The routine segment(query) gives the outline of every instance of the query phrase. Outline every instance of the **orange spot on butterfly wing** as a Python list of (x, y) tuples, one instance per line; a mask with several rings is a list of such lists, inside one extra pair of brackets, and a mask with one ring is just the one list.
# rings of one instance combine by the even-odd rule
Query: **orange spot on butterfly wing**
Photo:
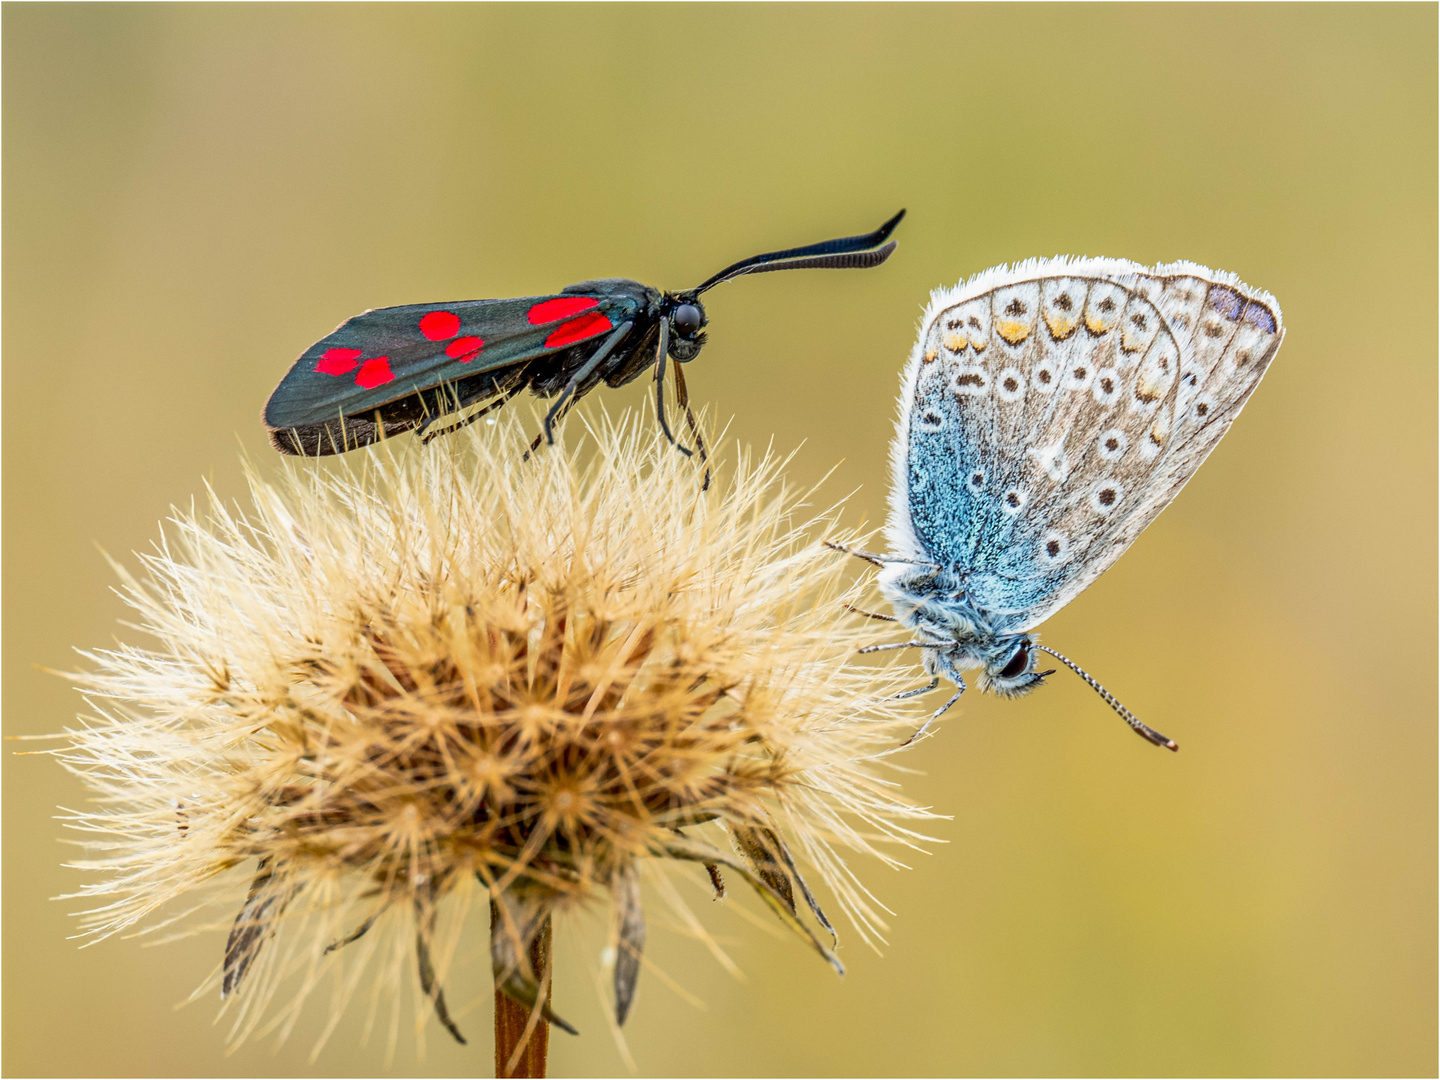
[(1030, 334), (1030, 325), (1024, 322), (1004, 320), (996, 320), (995, 325), (996, 330), (1005, 341), (1012, 345), (1017, 345), (1025, 340)]
[(557, 348), (594, 337), (611, 329), (612, 325), (609, 319), (600, 311), (588, 313), (565, 323), (550, 333), (545, 342), (545, 348)]
[(543, 301), (530, 308), (527, 314), (527, 319), (531, 325), (540, 325), (563, 319), (598, 306), (599, 301), (592, 297), (572, 296), (562, 296)]

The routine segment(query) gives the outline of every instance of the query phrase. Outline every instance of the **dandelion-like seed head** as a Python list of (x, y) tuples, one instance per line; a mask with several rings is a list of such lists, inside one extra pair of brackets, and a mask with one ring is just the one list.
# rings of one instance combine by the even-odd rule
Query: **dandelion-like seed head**
[[(640, 424), (621, 422), (594, 431), (582, 449), (549, 448), (521, 464), (522, 429), (510, 423), (475, 428), (430, 447), (396, 444), (326, 469), (302, 462), (269, 481), (249, 472), (253, 508), (243, 513), (212, 497), (204, 511), (179, 512), (138, 576), (122, 571), (124, 596), (157, 644), (90, 653), (91, 670), (79, 677), (92, 709), (62, 757), (101, 797), (71, 823), (94, 834), (85, 868), (105, 875), (83, 892), (102, 901), (83, 916), (96, 936), (156, 922), (161, 907), (205, 885), (238, 907), (218, 973), (222, 993), (240, 1001), (235, 1038), (253, 1034), (283, 978), (295, 976), (301, 1000), (349, 950), (374, 955), (381, 924), (413, 934), (417, 999), (456, 1035), (440, 989), (453, 946), (438, 948), (437, 914), (446, 903), (490, 902), (496, 987), (553, 1021), (534, 943), (554, 913), (606, 900), (613, 908), (615, 1014), (622, 1023), (631, 1003), (645, 936), (639, 868), (684, 863), (723, 892), (725, 879), (746, 881), (784, 921), (837, 967), (833, 931), (810, 884), (824, 887), (869, 941), (884, 924), (844, 859), (918, 841), (911, 825), (930, 815), (900, 797), (884, 763), (915, 726), (911, 713), (888, 698), (904, 674), (856, 659), (874, 632), (847, 608), (849, 568), (817, 541), (834, 514), (805, 515), (773, 459), (739, 458), (709, 493), (694, 466)], [(250, 880), (243, 896), (234, 892), (233, 867)]]

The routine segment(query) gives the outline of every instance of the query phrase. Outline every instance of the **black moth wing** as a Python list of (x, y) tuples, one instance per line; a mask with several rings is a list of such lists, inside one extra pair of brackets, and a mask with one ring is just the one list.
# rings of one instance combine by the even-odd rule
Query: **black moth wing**
[(408, 305), (369, 310), (346, 321), (303, 353), (270, 396), (262, 416), (276, 448), (286, 453), (314, 455), (342, 452), (415, 427), (432, 418), (517, 387), (517, 381), (528, 381), (528, 363), (576, 348), (597, 348), (612, 328), (634, 318), (643, 306), (642, 290), (571, 292), (547, 296)]

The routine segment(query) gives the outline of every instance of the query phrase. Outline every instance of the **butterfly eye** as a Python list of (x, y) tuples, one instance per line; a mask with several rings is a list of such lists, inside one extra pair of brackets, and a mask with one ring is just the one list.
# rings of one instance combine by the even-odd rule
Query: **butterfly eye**
[(700, 329), (703, 319), (702, 312), (697, 305), (687, 303), (677, 306), (671, 316), (671, 324), (676, 331), (683, 336), (691, 336)]
[(1017, 677), (1026, 669), (1029, 657), (1028, 648), (1022, 646), (999, 673), (1001, 678), (1010, 679)]

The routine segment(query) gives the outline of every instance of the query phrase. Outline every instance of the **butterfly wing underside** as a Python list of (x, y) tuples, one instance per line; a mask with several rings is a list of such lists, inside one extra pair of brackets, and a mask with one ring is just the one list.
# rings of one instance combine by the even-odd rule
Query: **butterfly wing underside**
[[(398, 401), (445, 385), (466, 387), (473, 402), (504, 391), (529, 361), (599, 337), (635, 314), (636, 302), (629, 296), (562, 294), (550, 296), (400, 306), (370, 310), (350, 319), (306, 349), (267, 401), (263, 421), (273, 433), (297, 432), (297, 439), (333, 429), (341, 417), (364, 418)], [(378, 426), (363, 420), (340, 426), (347, 438), (371, 441), (381, 434)], [(417, 417), (386, 427), (404, 431), (425, 418), (417, 407)]]
[(1234, 278), (1187, 262), (1149, 268), (1117, 260), (1039, 261), (990, 271), (933, 297), (907, 368), (896, 445), (888, 537), (897, 553), (961, 569), (971, 601), (992, 616), (998, 630), (1027, 631), (1061, 608), (1110, 566), (1176, 494), (1216, 445), (1262, 378), (1284, 335), (1275, 298)]

